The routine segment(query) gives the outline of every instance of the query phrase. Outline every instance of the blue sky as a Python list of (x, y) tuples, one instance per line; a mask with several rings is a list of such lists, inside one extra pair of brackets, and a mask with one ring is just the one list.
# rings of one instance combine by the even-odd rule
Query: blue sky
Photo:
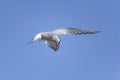
[[(120, 0), (58, 0), (2, 0), (0, 2), (0, 37), (1, 35), (0, 44), (1, 44), (0, 49), (0, 80), (120, 80), (120, 49), (119, 51), (120, 43), (120, 38), (119, 34), (120, 26)], [(97, 34), (91, 35), (70, 36), (62, 35), (60, 36), (62, 41), (61, 42), (59, 51), (54, 51), (46, 46), (44, 43), (36, 42), (30, 45), (26, 45), (33, 37), (33, 36), (39, 32), (50, 31), (59, 28), (63, 27), (72, 27), (91, 30), (99, 30), (103, 32)]]

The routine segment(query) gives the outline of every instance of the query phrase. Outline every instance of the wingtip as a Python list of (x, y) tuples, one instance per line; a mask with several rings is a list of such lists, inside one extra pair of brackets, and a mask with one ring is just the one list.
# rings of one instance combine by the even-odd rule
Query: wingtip
[(54, 51), (58, 51), (60, 49), (53, 49)]

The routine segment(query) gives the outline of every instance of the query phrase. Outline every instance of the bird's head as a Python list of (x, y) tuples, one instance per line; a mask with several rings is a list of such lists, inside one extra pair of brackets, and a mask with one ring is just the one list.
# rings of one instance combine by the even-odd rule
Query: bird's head
[(27, 44), (30, 44), (34, 42), (34, 41), (41, 40), (42, 35), (39, 33), (38, 34), (34, 36), (34, 38)]

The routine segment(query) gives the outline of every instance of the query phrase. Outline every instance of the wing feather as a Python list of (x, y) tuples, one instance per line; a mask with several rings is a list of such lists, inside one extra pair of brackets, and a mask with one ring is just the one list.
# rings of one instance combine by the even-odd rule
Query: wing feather
[(70, 34), (75, 35), (88, 34), (94, 34), (99, 32), (101, 31), (96, 31), (84, 30), (76, 28), (60, 28), (62, 29), (57, 29), (51, 32), (56, 35), (65, 34)]

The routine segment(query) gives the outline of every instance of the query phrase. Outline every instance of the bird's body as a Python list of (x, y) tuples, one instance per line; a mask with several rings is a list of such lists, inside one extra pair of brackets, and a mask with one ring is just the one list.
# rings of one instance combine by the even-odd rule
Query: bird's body
[(56, 51), (57, 50), (59, 49), (60, 38), (56, 35), (48, 35), (50, 36), (46, 35), (42, 35), (41, 40), (43, 40), (46, 44), (47, 45), (52, 48), (52, 49)]
[(60, 40), (59, 35), (64, 34), (78, 35), (85, 34), (94, 34), (100, 31), (92, 31), (84, 30), (76, 28), (60, 28), (62, 29), (57, 29), (53, 31), (49, 32), (38, 33), (33, 39), (32, 42), (37, 40), (41, 40), (45, 42), (46, 45), (49, 45), (47, 46), (51, 48), (55, 51), (57, 51), (59, 48)]

